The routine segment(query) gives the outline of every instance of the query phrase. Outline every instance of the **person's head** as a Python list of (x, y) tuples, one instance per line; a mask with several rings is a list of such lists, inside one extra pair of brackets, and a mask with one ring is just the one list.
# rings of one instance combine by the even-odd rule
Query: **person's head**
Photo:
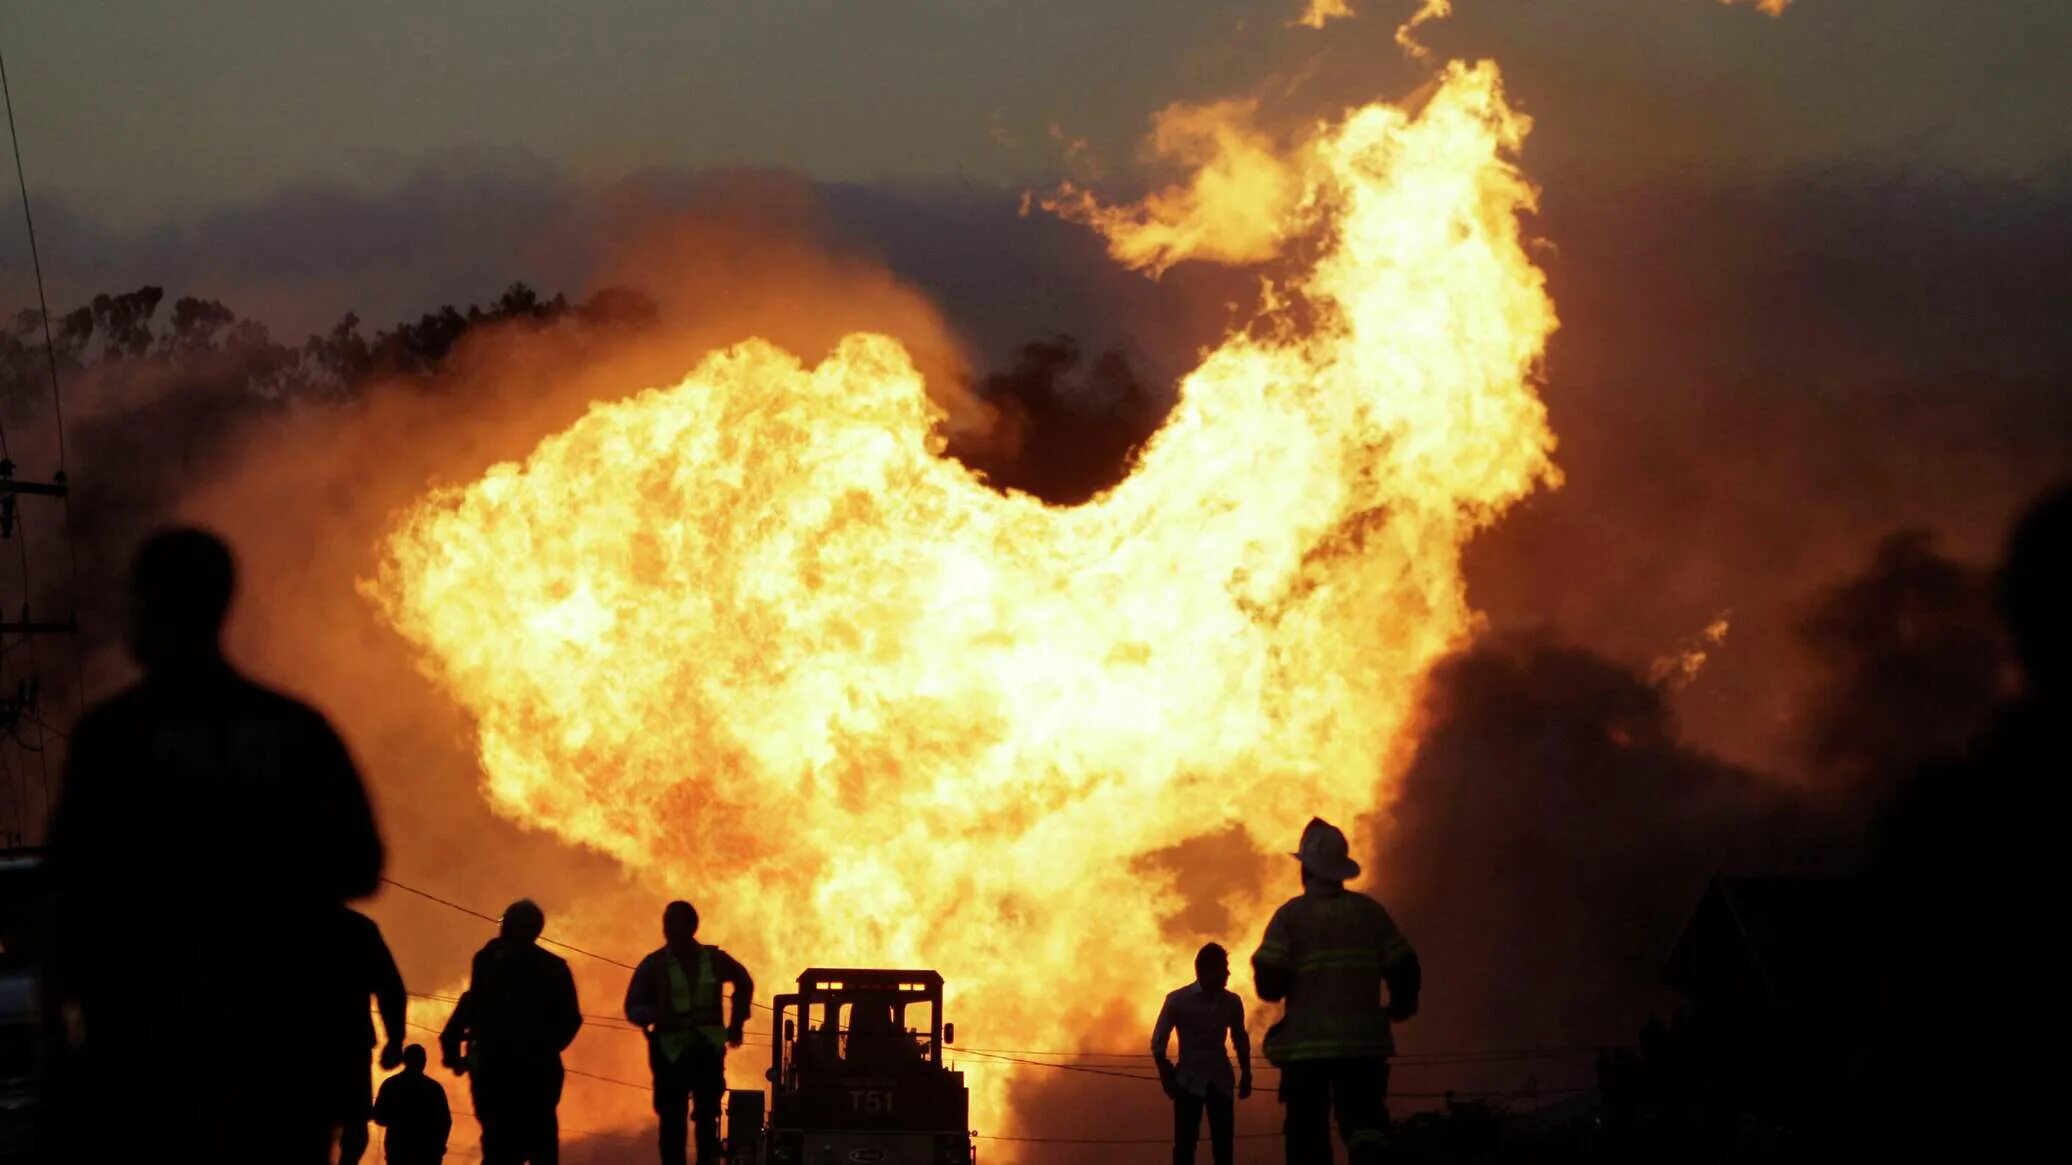
[(139, 548), (132, 565), (128, 586), (127, 646), (136, 662), (147, 672), (220, 658), (220, 636), (235, 587), (235, 564), (230, 548), (216, 535), (196, 528), (173, 528), (154, 535)]
[(422, 1045), (411, 1044), (404, 1049), (402, 1058), (403, 1068), (406, 1073), (424, 1073), (427, 1063), (427, 1054)]
[(665, 941), (671, 945), (679, 945), (693, 940), (699, 928), (700, 922), (698, 913), (690, 903), (680, 900), (670, 902), (665, 908), (663, 916), (663, 926)]
[(1224, 988), (1229, 981), (1230, 971), (1227, 951), (1219, 944), (1212, 942), (1203, 946), (1197, 953), (1194, 963), (1197, 980), (1202, 986), (1212, 991)]
[(544, 931), (545, 918), (542, 909), (529, 899), (521, 899), (511, 904), (504, 913), (500, 925), (500, 934), (505, 939), (524, 944), (535, 943)]
[(1999, 581), (1999, 603), (2031, 692), (2042, 699), (2062, 700), (2072, 696), (2072, 484), (2052, 491), (2026, 512), (2013, 529)]
[(1295, 857), (1300, 862), (1304, 884), (1338, 885), (1359, 875), (1361, 866), (1349, 857), (1349, 843), (1341, 830), (1319, 818), (1313, 818), (1304, 829)]

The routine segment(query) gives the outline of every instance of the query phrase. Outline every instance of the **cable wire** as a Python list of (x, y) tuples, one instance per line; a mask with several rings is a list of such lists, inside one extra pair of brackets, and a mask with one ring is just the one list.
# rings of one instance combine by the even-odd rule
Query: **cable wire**
[[(381, 880), (384, 884), (494, 924), (502, 924), (500, 918), (455, 902), (384, 876)], [(629, 970), (636, 970), (635, 965), (554, 939), (543, 936), (538, 940), (544, 944)]]

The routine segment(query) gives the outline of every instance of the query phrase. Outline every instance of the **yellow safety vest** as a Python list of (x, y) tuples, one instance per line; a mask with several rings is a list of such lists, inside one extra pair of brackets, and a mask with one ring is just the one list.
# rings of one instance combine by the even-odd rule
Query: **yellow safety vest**
[(710, 947), (701, 946), (695, 981), (671, 951), (663, 954), (667, 976), (667, 1005), (664, 1022), (657, 1025), (656, 1040), (665, 1057), (672, 1061), (679, 1059), (695, 1038), (706, 1040), (714, 1050), (725, 1051), (726, 1029), (721, 1017), (720, 984), (713, 967)]

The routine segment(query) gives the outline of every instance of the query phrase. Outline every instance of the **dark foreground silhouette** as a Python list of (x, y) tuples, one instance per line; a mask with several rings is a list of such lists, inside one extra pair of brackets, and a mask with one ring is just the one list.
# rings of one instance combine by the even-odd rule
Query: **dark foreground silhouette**
[(1360, 873), (1343, 832), (1321, 819), (1313, 819), (1304, 830), (1297, 852), (1303, 892), (1278, 908), (1252, 958), (1255, 982), (1262, 1000), (1286, 1003), (1282, 1019), (1269, 1028), (1262, 1043), (1268, 1059), (1280, 1067), (1286, 1160), (1291, 1165), (1330, 1165), (1333, 1158), (1330, 1129), (1333, 1114), (1352, 1165), (1369, 1165), (1380, 1160), (1387, 1140), (1386, 1092), (1394, 1046), (1391, 1025), (1416, 1016), (1422, 979), (1416, 954), (1380, 902), (1343, 884)]
[(411, 1045), (403, 1050), (402, 1071), (383, 1082), (373, 1107), (373, 1120), (384, 1129), (385, 1158), (392, 1165), (438, 1165), (444, 1158), (452, 1124), (449, 1103), (443, 1086), (426, 1074), (427, 1056), (423, 1046)]
[[(741, 1046), (755, 987), (745, 967), (719, 948), (696, 941), (700, 918), (690, 903), (675, 900), (664, 909), (663, 922), (665, 945), (643, 958), (630, 979), (624, 1003), (626, 1018), (647, 1033), (654, 1105), (659, 1121), (659, 1148), (662, 1165), (681, 1165), (686, 1159), (688, 1126), (695, 1124), (698, 1161), (709, 1162), (720, 1160), (719, 1111), (726, 1089), (724, 1066), (726, 1049)], [(725, 1012), (722, 1007), (722, 985), (731, 985), (731, 1003)]]
[(1924, 772), (1902, 790), (1879, 825), (1873, 875), (1891, 942), (1891, 1024), (1885, 1036), (1901, 1075), (1886, 1113), (1894, 1128), (1910, 1130), (1918, 1159), (2012, 1159), (2047, 1135), (2056, 1101), (2055, 1074), (2040, 1067), (2063, 1047), (2062, 976), (2055, 923), (2064, 909), (2068, 788), (2072, 788), (2072, 487), (2047, 496), (2016, 525), (1999, 580), (1999, 603), (2022, 670), (2022, 691), (1965, 758)]
[[(1211, 1131), (1212, 1157), (1216, 1165), (1230, 1165), (1234, 1159), (1234, 1102), (1251, 1097), (1253, 1081), (1242, 999), (1227, 989), (1230, 973), (1227, 950), (1212, 942), (1196, 953), (1196, 981), (1168, 994), (1155, 1021), (1150, 1045), (1161, 1085), (1174, 1106), (1174, 1142), (1172, 1159), (1176, 1165), (1190, 1165), (1195, 1159), (1201, 1124), (1205, 1114)], [(1168, 1059), (1168, 1044), (1176, 1032), (1179, 1040), (1178, 1064)], [(1225, 1049), (1226, 1039), (1236, 1053), (1239, 1067), (1234, 1073)]]
[(404, 984), (380, 929), (372, 920), (352, 910), (340, 910), (336, 961), (310, 972), (328, 1006), (311, 1016), (311, 1049), (321, 1057), (319, 1082), (337, 1130), (337, 1165), (357, 1165), (368, 1149), (371, 1103), (369, 1057), (377, 1042), (368, 1000), (373, 997), (386, 1037), (378, 1059), (383, 1069), (394, 1069), (402, 1063), (407, 1001)]
[(558, 1160), (558, 1106), (565, 1078), (561, 1055), (583, 1025), (574, 982), (566, 962), (537, 945), (546, 923), (542, 910), (529, 900), (519, 900), (505, 910), (498, 934), (473, 957), (470, 981), (441, 1036), (443, 1062), (450, 1071), (469, 1076), (485, 1165), (555, 1165)]
[(361, 779), (343, 743), (319, 712), (244, 678), (223, 658), (219, 637), (236, 582), (230, 550), (212, 534), (184, 528), (155, 536), (138, 552), (129, 585), (129, 647), (144, 677), (86, 713), (76, 727), (47, 841), (52, 916), (47, 993), (56, 1032), (54, 1154), (62, 1161), (132, 1161), (194, 1155), (232, 1164), (323, 1161), (335, 1117), (300, 1073), (279, 1070), (273, 1038), (298, 1029), (312, 973), (341, 963), (337, 914), (343, 903), (374, 892), (383, 868), (383, 848)]

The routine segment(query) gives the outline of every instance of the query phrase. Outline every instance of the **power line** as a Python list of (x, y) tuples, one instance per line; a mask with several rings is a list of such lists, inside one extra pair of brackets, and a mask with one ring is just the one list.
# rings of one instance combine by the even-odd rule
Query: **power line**
[[(57, 451), (61, 479), (66, 463), (66, 440), (59, 378), (47, 299), (22, 158), (20, 142), (4, 62), (4, 53), (0, 53), (0, 98), (4, 98), (5, 110), (20, 193), (45, 339), (58, 441)], [(0, 455), (4, 455), (4, 444), (0, 444)]]
[[(386, 877), (382, 877), (383, 883), (417, 896), (494, 924), (501, 924), (502, 919)], [(563, 942), (543, 936), (539, 939), (541, 943), (629, 970), (636, 970), (635, 965)]]

